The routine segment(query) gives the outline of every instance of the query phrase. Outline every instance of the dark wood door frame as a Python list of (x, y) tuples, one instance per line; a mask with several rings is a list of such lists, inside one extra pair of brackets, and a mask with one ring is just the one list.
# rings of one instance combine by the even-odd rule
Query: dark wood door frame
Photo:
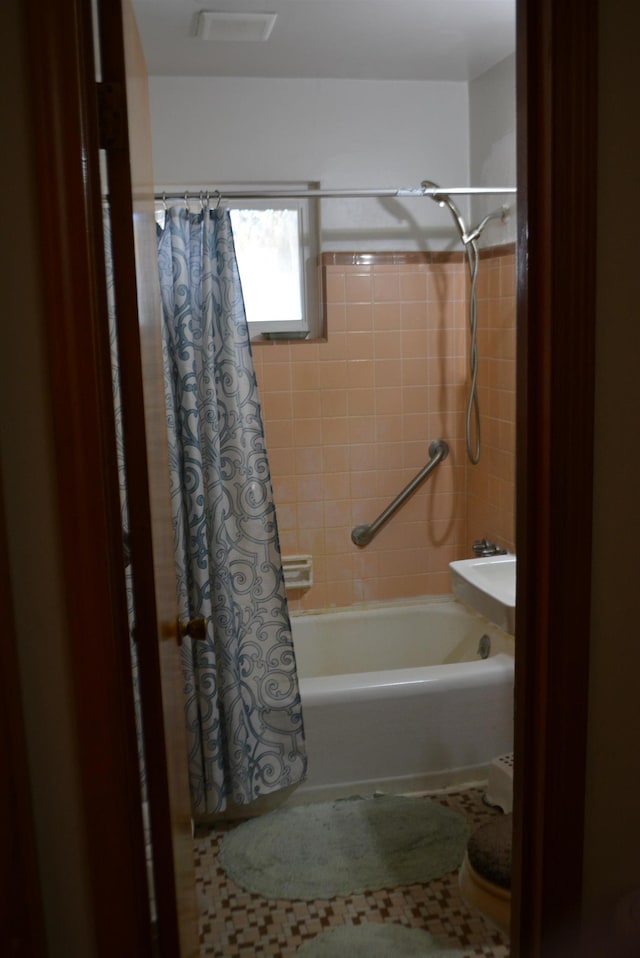
[[(595, 123), (596, 3), (592, 0), (518, 0), (519, 215), (517, 529), (519, 554), (517, 655), (513, 957), (547, 958), (579, 952), (568, 946), (580, 918), (587, 690), (586, 638), (589, 631), (594, 309)], [(34, 114), (51, 331), (52, 405), (60, 410), (57, 475), (65, 524), (65, 579), (69, 586), (70, 646), (73, 650), (78, 737), (86, 812), (82, 825), (88, 837), (96, 935), (100, 954), (133, 953), (149, 953), (134, 726), (122, 640), (127, 618), (121, 599), (121, 561), (107, 344), (101, 331), (100, 216), (93, 200), (96, 170), (82, 162), (96, 152), (89, 0), (28, 1), (33, 14)], [(95, 626), (93, 646), (86, 642), (87, 621)]]
[(597, 3), (592, 0), (518, 0), (518, 278), (517, 459), (518, 627), (516, 657), (513, 955), (525, 958), (579, 955), (582, 881), (590, 607), (594, 389), (597, 94)]
[(43, 292), (47, 306), (45, 322), (56, 462), (55, 482), (61, 526), (62, 566), (60, 573), (65, 586), (68, 645), (84, 814), (77, 827), (85, 833), (96, 956), (131, 955), (151, 958), (153, 950), (131, 670), (111, 372), (99, 158), (99, 133), (91, 0), (54, 0), (46, 4), (27, 0), (32, 116), (37, 182)]
[(20, 958), (44, 958), (46, 953), (43, 909), (38, 872), (37, 855), (27, 756), (27, 743), (23, 718), (23, 704), (20, 686), (16, 679), (19, 669), (16, 641), (16, 630), (10, 579), (4, 505), (0, 487), (0, 779), (2, 786), (0, 790), (0, 954)]

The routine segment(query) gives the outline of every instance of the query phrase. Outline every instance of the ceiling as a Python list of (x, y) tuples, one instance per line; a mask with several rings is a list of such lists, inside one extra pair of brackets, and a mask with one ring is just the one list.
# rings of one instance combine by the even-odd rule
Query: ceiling
[[(149, 75), (188, 76), (228, 76), (381, 80), (470, 81), (515, 51), (515, 0), (217, 0), (132, 0), (147, 60)], [(267, 41), (205, 41), (194, 36), (200, 10), (240, 13), (269, 13), (278, 15)]]

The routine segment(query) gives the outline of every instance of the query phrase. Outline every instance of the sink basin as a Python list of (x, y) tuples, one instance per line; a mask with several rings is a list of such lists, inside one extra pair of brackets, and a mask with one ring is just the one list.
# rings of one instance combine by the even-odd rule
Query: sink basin
[(450, 570), (453, 593), (460, 600), (510, 634), (515, 634), (516, 574), (516, 556), (507, 554), (450, 562)]

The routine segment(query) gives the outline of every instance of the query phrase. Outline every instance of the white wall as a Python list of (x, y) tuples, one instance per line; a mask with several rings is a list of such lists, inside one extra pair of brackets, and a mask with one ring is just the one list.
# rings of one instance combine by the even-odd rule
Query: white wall
[[(475, 186), (516, 186), (516, 60), (513, 54), (469, 84), (470, 181)], [(482, 236), (480, 245), (488, 245), (508, 241), (515, 241), (516, 233), (515, 196), (490, 196), (475, 198), (472, 203), (472, 220), (475, 225), (487, 214), (505, 204), (511, 207), (509, 218), (504, 226), (500, 221), (490, 221)]]
[[(468, 88), (466, 83), (236, 78), (151, 77), (150, 92), (155, 180), (158, 187), (209, 188), (221, 183), (317, 181), (324, 187), (367, 188), (419, 187), (424, 178), (447, 186), (469, 184)], [(321, 201), (323, 249), (439, 249), (457, 245), (449, 213), (427, 198), (388, 200), (370, 199)]]

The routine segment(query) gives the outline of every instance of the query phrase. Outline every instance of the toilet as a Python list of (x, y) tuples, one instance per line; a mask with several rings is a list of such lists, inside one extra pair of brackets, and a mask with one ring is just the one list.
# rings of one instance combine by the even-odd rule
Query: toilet
[(459, 885), (462, 896), (467, 905), (476, 909), (504, 933), (508, 934), (510, 929), (513, 778), (513, 752), (496, 757), (490, 766), (485, 800), (487, 804), (501, 809), (502, 813), (478, 828), (470, 838), (464, 860), (459, 872)]
[(510, 752), (499, 756), (493, 760), (489, 768), (487, 787), (484, 800), (487, 805), (499, 807), (505, 813), (511, 812), (513, 804), (513, 784), (514, 754)]
[(477, 909), (490, 922), (504, 933), (510, 934), (511, 889), (512, 813), (508, 812), (497, 816), (476, 829), (469, 840), (465, 856), (458, 876), (461, 895), (468, 906)]

